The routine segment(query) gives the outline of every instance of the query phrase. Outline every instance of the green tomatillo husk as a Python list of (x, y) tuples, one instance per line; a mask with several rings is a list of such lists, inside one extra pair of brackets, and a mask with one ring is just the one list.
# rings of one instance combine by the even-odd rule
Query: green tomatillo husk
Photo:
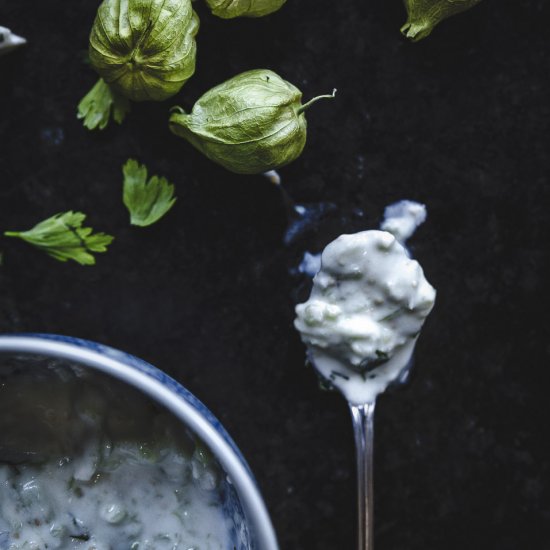
[(228, 19), (238, 17), (261, 17), (272, 13), (278, 10), (285, 4), (286, 0), (205, 0), (213, 14), (221, 18)]
[(306, 143), (307, 129), (305, 110), (316, 101), (323, 98), (333, 98), (334, 94), (319, 96), (302, 105), (302, 94), (300, 90), (270, 70), (259, 69), (244, 72), (213, 88), (202, 96), (195, 104), (191, 112), (187, 115), (180, 107), (175, 107), (169, 121), (170, 128), (173, 133), (184, 138), (213, 161), (236, 173), (247, 174), (262, 173), (289, 164), (300, 155)]
[(195, 37), (199, 26), (199, 20), (192, 8), (191, 0), (104, 0), (100, 6), (90, 35), (89, 46), (89, 53), (91, 64), (108, 85), (127, 98), (136, 101), (150, 100), (161, 101), (176, 94), (195, 71), (196, 47)]
[(402, 34), (413, 41), (417, 41), (427, 37), (438, 24), (443, 20), (449, 17), (464, 11), (479, 3), (482, 0), (404, 0), (408, 15), (407, 21), (401, 29)]

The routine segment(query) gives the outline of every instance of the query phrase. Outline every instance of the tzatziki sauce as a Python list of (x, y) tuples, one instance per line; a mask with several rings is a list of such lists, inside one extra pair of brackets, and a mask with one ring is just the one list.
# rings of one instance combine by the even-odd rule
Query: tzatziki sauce
[(413, 234), (420, 225), (425, 222), (427, 215), (426, 206), (419, 202), (408, 200), (401, 200), (386, 207), (384, 213), (384, 218), (380, 226), (381, 230), (386, 231), (393, 234), (401, 243), (405, 243)]
[(394, 235), (386, 231), (371, 230), (349, 235), (342, 235), (328, 245), (322, 253), (320, 270), (313, 280), (313, 288), (308, 302), (296, 306), (295, 326), (308, 349), (309, 358), (322, 377), (342, 392), (349, 402), (358, 405), (374, 402), (377, 396), (406, 369), (411, 358), (420, 331), (427, 316), (433, 308), (436, 292), (426, 279), (419, 263), (410, 257), (408, 252)]
[(60, 379), (37, 380), (27, 377), (0, 379), (0, 550), (48, 550), (52, 549), (107, 550), (228, 550), (230, 543), (228, 520), (224, 517), (218, 485), (221, 473), (215, 461), (194, 437), (188, 435), (180, 422), (139, 393), (115, 381), (86, 376), (74, 376), (68, 369)]

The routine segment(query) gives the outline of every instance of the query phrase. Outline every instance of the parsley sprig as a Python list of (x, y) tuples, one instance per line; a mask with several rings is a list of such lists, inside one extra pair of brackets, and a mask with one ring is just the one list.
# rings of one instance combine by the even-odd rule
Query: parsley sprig
[(64, 262), (72, 260), (82, 265), (95, 265), (94, 253), (105, 252), (109, 244), (113, 241), (114, 237), (104, 233), (93, 233), (93, 228), (81, 226), (87, 216), (80, 212), (66, 211), (68, 212), (59, 213), (39, 223), (31, 229), (26, 231), (5, 231), (4, 236), (19, 238), (42, 250), (57, 260)]
[(108, 124), (111, 117), (120, 125), (130, 110), (130, 103), (128, 99), (115, 92), (103, 79), (99, 80), (80, 102), (78, 108), (77, 118), (82, 119), (84, 126), (90, 130), (98, 129), (104, 129)]
[(154, 175), (149, 180), (146, 166), (140, 164), (135, 160), (129, 159), (123, 167), (123, 201), (130, 214), (130, 224), (138, 226), (148, 226), (154, 223), (164, 216), (172, 207), (176, 200), (174, 196), (174, 186), (165, 178)]

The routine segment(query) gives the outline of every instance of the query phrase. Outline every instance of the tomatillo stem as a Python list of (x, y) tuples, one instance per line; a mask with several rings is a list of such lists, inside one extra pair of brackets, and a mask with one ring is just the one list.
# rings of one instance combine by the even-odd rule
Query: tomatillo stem
[(303, 113), (304, 112), (312, 105), (318, 101), (322, 99), (332, 99), (336, 96), (337, 89), (334, 89), (332, 93), (333, 94), (327, 94), (318, 96), (313, 98), (299, 108), (297, 112), (298, 115)]

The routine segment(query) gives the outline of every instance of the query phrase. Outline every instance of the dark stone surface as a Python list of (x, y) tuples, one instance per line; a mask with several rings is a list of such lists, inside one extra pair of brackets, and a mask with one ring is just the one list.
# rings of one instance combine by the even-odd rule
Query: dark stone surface
[[(407, 386), (381, 398), (377, 408), (375, 474), (377, 548), (388, 550), (464, 549), (545, 550), (548, 546), (550, 456), (548, 450), (548, 271), (549, 199), (548, 1), (510, 2), (487, 0), (471, 11), (446, 22), (423, 43), (407, 44), (398, 33), (405, 12), (399, 0), (292, 0), (275, 16), (258, 20), (221, 21), (196, 2), (202, 22), (197, 73), (174, 102), (136, 105), (126, 123), (97, 134), (85, 131), (75, 116), (75, 106), (96, 79), (82, 60), (97, 3), (89, 1), (0, 0), (0, 23), (29, 38), (28, 47), (0, 60), (0, 229), (25, 229), (60, 210), (79, 209), (88, 214), (91, 226), (117, 236), (109, 252), (99, 257), (95, 268), (60, 263), (17, 240), (2, 239), (3, 264), (0, 268), (0, 327), (1, 331), (47, 331), (93, 339), (136, 354), (175, 375), (218, 415), (248, 458), (266, 498), (283, 548), (326, 550), (354, 548), (355, 524), (354, 464), (351, 425), (343, 398), (319, 390), (314, 372), (304, 367), (304, 350), (292, 327), (294, 304), (307, 296), (307, 282), (292, 273), (304, 249), (317, 250), (338, 234), (377, 226), (385, 205), (400, 198), (418, 199), (428, 205), (429, 218), (411, 243), (439, 297), (419, 342), (413, 377)], [(167, 109), (176, 102), (188, 108), (203, 91), (244, 69), (269, 67), (300, 87), (308, 97), (339, 88), (337, 100), (316, 105), (309, 113), (309, 142), (301, 159), (281, 171), (286, 191), (299, 203), (333, 203), (332, 207), (290, 246), (283, 245), (286, 220), (281, 193), (263, 178), (227, 174), (167, 131)], [(165, 219), (149, 229), (131, 228), (121, 198), (121, 165), (132, 156), (177, 183), (178, 203)]]

